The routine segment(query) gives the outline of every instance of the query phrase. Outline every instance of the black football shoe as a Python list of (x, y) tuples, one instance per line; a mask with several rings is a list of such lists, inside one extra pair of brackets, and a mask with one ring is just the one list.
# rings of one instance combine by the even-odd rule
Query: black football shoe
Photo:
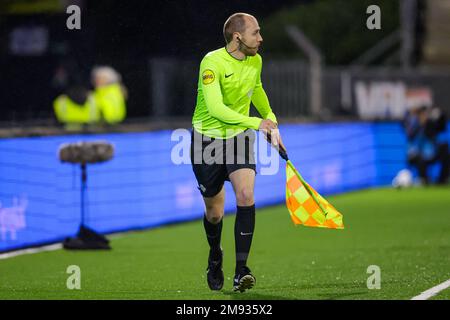
[(223, 250), (221, 249), (219, 257), (213, 259), (211, 250), (210, 252), (208, 260), (207, 276), (207, 280), (209, 288), (212, 290), (221, 290), (223, 286), (224, 280), (224, 276), (222, 268), (223, 256)]
[(256, 278), (252, 275), (250, 270), (247, 266), (243, 266), (235, 276), (234, 278), (233, 285), (233, 290), (236, 291), (244, 292), (244, 291), (252, 288), (256, 283)]

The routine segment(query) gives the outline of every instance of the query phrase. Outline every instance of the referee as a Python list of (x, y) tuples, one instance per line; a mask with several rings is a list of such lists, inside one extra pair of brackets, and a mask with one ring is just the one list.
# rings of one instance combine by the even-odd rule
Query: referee
[[(262, 86), (261, 79), (262, 58), (257, 52), (263, 41), (257, 20), (251, 15), (243, 13), (235, 13), (226, 20), (223, 29), (226, 46), (208, 53), (201, 61), (199, 75), (197, 101), (192, 121), (193, 127), (191, 145), (191, 160), (198, 187), (203, 197), (206, 209), (204, 220), (204, 227), (210, 248), (207, 271), (207, 282), (211, 290), (219, 290), (223, 287), (224, 275), (222, 270), (223, 252), (220, 244), (225, 195), (224, 182), (230, 180), (236, 197), (237, 209), (234, 232), (236, 265), (233, 283), (233, 290), (242, 292), (253, 287), (256, 281), (247, 265), (255, 224), (254, 184), (256, 169), (253, 147), (255, 132), (249, 129), (260, 130), (269, 135), (274, 146), (283, 145), (277, 127), (277, 119), (272, 111), (266, 94)], [(249, 116), (250, 102), (255, 106), (262, 118)]]

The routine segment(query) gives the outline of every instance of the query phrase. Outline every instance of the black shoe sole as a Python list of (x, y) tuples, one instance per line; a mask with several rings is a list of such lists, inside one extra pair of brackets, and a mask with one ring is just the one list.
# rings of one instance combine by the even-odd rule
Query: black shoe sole
[(243, 292), (246, 290), (250, 289), (255, 285), (256, 281), (255, 277), (251, 275), (248, 274), (248, 275), (243, 276), (240, 280), (238, 285), (233, 287), (233, 291), (238, 291)]

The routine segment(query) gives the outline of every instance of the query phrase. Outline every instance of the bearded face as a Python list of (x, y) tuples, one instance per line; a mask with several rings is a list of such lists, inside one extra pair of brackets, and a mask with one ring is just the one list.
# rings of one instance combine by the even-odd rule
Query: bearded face
[(247, 56), (255, 56), (258, 51), (260, 46), (262, 45), (263, 39), (260, 33), (260, 29), (259, 25), (257, 21), (254, 17), (249, 17), (246, 21), (246, 27), (245, 31), (241, 34), (239, 46), (239, 50)]

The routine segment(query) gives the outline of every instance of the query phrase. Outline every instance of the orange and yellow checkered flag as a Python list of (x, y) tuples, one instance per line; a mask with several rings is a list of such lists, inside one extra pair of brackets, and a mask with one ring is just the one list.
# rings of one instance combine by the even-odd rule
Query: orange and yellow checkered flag
[[(293, 222), (297, 225), (302, 225), (312, 227), (316, 227), (336, 229), (344, 229), (342, 214), (338, 211), (305, 181), (289, 159), (283, 144), (282, 143), (276, 147), (280, 155), (286, 162), (286, 204)], [(270, 144), (271, 141), (271, 135), (267, 134), (267, 139)]]
[(342, 214), (339, 212), (326, 200), (306, 182), (295, 168), (290, 160), (287, 160), (286, 169), (286, 204), (293, 222), (298, 225), (336, 229), (344, 229)]

